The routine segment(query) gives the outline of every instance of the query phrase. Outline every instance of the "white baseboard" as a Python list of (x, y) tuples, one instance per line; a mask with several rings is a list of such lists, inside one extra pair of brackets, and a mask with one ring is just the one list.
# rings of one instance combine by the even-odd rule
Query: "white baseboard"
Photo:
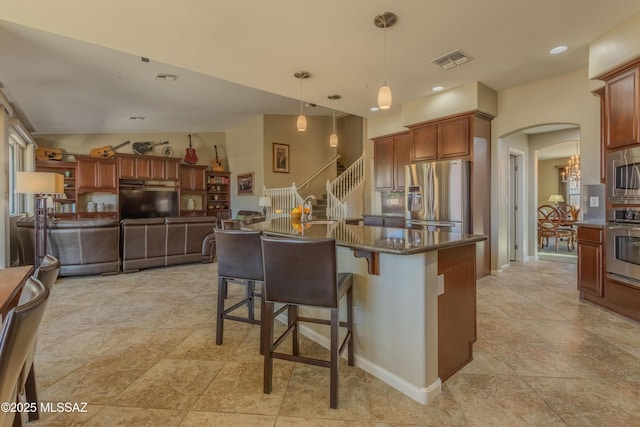
[[(441, 393), (441, 381), (439, 378), (427, 387), (418, 387), (390, 372), (378, 365), (356, 354), (355, 357), (355, 365), (359, 368), (369, 373), (387, 384), (421, 404), (425, 405), (432, 401)], [(324, 347), (330, 349), (330, 343), (328, 339), (304, 325), (300, 325), (300, 332), (305, 336)], [(343, 358), (346, 358), (346, 354), (343, 354)]]

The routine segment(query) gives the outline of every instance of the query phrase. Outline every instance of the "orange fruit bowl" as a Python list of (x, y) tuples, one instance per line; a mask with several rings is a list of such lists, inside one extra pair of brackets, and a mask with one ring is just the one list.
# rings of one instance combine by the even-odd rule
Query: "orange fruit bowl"
[(291, 212), (290, 215), (291, 220), (294, 221), (300, 221), (301, 219), (302, 213), (298, 212), (297, 213)]

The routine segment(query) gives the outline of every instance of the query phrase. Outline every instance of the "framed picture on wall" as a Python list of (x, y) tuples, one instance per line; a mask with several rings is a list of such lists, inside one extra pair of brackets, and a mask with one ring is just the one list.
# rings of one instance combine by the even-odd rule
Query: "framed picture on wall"
[(290, 171), (289, 144), (273, 143), (273, 172), (285, 173), (289, 173)]
[(254, 172), (247, 172), (249, 173), (237, 174), (237, 195), (254, 195), (253, 185), (254, 187)]

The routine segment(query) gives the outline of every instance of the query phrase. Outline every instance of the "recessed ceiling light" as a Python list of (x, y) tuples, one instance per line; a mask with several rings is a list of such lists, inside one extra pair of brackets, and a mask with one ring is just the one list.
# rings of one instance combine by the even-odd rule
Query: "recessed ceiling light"
[(380, 110), (380, 108), (376, 106), (372, 107), (369, 109), (374, 112), (376, 112)]
[(558, 54), (565, 52), (568, 48), (567, 46), (562, 45), (553, 48), (548, 52), (553, 55)]
[(435, 92), (439, 92), (445, 89), (444, 88), (443, 86), (436, 86), (432, 88), (432, 91)]

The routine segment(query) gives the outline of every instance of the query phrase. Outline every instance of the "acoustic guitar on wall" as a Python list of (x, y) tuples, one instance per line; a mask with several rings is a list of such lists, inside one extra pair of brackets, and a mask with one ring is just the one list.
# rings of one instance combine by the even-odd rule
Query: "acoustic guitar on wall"
[(142, 155), (148, 152), (153, 150), (153, 147), (160, 145), (167, 144), (170, 142), (168, 141), (169, 140), (161, 142), (155, 143), (149, 141), (141, 142), (134, 142), (133, 145), (133, 150), (135, 154)]
[(197, 163), (198, 159), (195, 149), (192, 148), (191, 138), (191, 134), (188, 135), (189, 141), (189, 146), (186, 150), (184, 161), (189, 164), (193, 164)]
[(68, 154), (63, 153), (61, 149), (44, 147), (38, 147), (35, 152), (35, 156), (37, 160), (52, 160), (61, 161), (63, 156)]
[(219, 161), (217, 149), (217, 145), (214, 145), (215, 153), (215, 159), (212, 163), (212, 170), (218, 172), (223, 171), (224, 169), (220, 161)]
[(99, 158), (112, 158), (115, 154), (115, 150), (124, 146), (131, 143), (128, 140), (114, 147), (110, 145), (106, 145), (102, 147), (91, 149), (89, 153), (90, 157)]

